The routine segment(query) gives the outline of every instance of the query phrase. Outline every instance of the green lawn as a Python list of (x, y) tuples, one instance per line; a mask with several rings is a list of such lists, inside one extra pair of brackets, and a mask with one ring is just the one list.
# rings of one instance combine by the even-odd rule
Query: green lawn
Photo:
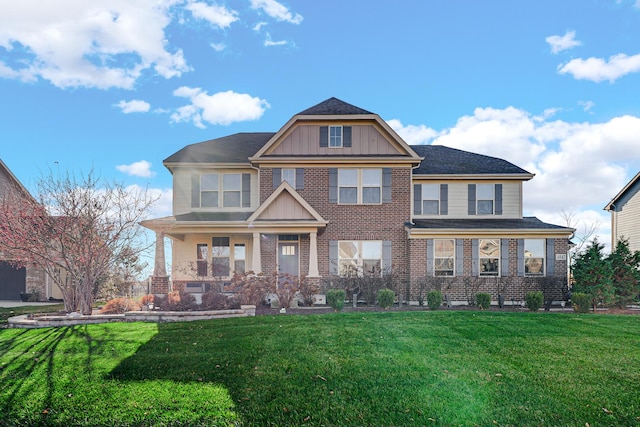
[(34, 330), (0, 329), (0, 425), (190, 425), (357, 426), (460, 425), (567, 426), (640, 425), (640, 317), (630, 316), (463, 311), (368, 312), (298, 316), (272, 316), (170, 324), (120, 323)]

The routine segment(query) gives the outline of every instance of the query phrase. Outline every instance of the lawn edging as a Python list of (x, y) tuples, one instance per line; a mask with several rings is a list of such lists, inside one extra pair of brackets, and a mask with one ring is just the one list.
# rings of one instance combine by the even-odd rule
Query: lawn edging
[(123, 314), (104, 314), (82, 315), (75, 313), (64, 315), (44, 315), (40, 316), (28, 315), (15, 316), (8, 319), (8, 324), (9, 328), (38, 328), (68, 326), (115, 322), (154, 322), (158, 323), (169, 322), (178, 322), (216, 319), (220, 318), (243, 317), (255, 316), (256, 312), (256, 305), (243, 305), (238, 309), (184, 312), (172, 311), (137, 311), (127, 312)]

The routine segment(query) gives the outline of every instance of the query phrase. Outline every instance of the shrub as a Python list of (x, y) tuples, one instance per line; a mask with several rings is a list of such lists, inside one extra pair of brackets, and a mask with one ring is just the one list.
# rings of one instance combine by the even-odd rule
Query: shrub
[(189, 293), (182, 291), (172, 291), (167, 294), (166, 298), (156, 298), (156, 304), (160, 310), (169, 311), (192, 311), (198, 309), (198, 305), (196, 304), (194, 296)]
[(442, 292), (437, 290), (432, 290), (427, 293), (427, 303), (428, 307), (432, 310), (436, 310), (437, 309), (442, 305), (443, 299)]
[(526, 294), (525, 299), (526, 305), (529, 309), (529, 310), (534, 312), (539, 310), (542, 306), (544, 298), (542, 291), (531, 291)]
[(382, 288), (377, 293), (377, 297), (378, 305), (383, 308), (386, 309), (390, 308), (393, 304), (395, 300), (395, 294), (393, 290), (386, 288)]
[(574, 292), (571, 297), (572, 306), (575, 312), (582, 313), (589, 313), (591, 306), (591, 298), (588, 294), (580, 292)]
[(339, 311), (343, 309), (345, 298), (345, 291), (341, 289), (331, 289), (327, 291), (326, 297), (327, 303), (330, 307), (332, 307), (335, 311)]
[(146, 306), (151, 303), (154, 303), (154, 298), (155, 298), (153, 294), (146, 294), (148, 295), (143, 295), (140, 300), (140, 301), (141, 306)]
[(490, 307), (491, 303), (491, 295), (488, 293), (486, 293), (481, 292), (476, 294), (476, 303), (480, 309), (487, 309)]
[(128, 298), (120, 297), (121, 298), (116, 298), (109, 301), (100, 309), (100, 314), (121, 314), (130, 311), (140, 311), (141, 309), (140, 304)]
[(206, 310), (223, 310), (227, 309), (238, 308), (238, 305), (233, 299), (228, 297), (224, 294), (218, 291), (207, 291), (202, 296), (201, 309)]

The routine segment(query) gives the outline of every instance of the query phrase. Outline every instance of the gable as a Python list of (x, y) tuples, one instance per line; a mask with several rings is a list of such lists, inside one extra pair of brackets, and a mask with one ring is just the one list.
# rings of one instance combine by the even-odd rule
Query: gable
[(637, 193), (640, 192), (640, 172), (633, 178), (607, 205), (604, 209), (610, 211), (619, 212), (625, 204), (629, 202), (632, 198), (636, 197)]
[(287, 222), (296, 221), (311, 222), (321, 224), (327, 223), (293, 188), (288, 182), (283, 181), (279, 186), (252, 215), (248, 218), (247, 222)]

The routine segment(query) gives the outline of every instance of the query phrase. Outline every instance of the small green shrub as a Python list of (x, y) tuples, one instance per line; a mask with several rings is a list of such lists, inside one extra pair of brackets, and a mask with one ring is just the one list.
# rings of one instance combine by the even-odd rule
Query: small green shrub
[(489, 293), (485, 293), (481, 292), (476, 294), (476, 303), (480, 309), (486, 309), (490, 307), (491, 303), (491, 296)]
[(330, 289), (327, 291), (326, 298), (327, 304), (331, 307), (336, 311), (339, 311), (343, 309), (346, 294), (344, 290), (338, 289)]
[(578, 292), (574, 292), (571, 296), (571, 300), (574, 311), (581, 313), (588, 313), (591, 308), (591, 299), (589, 295), (585, 293)]
[(542, 291), (531, 291), (526, 294), (525, 299), (526, 305), (529, 309), (529, 310), (534, 312), (539, 310), (542, 306), (544, 298)]
[(428, 292), (427, 297), (427, 304), (429, 308), (429, 309), (434, 310), (438, 309), (442, 304), (443, 300), (442, 292), (437, 290), (433, 290)]
[(378, 291), (377, 295), (377, 299), (379, 306), (385, 309), (390, 308), (393, 304), (395, 300), (395, 294), (393, 290), (387, 288), (383, 288)]

